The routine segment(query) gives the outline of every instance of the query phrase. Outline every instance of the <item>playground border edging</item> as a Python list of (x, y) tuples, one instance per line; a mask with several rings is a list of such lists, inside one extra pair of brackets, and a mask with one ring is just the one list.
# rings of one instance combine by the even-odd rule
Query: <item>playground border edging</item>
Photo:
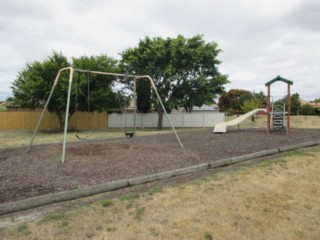
[(98, 194), (118, 190), (124, 188), (148, 183), (170, 178), (181, 175), (184, 175), (200, 171), (222, 167), (258, 158), (299, 149), (309, 147), (320, 145), (320, 140), (316, 141), (312, 141), (273, 149), (261, 151), (237, 157), (233, 157), (216, 161), (178, 169), (158, 173), (130, 179), (123, 179), (96, 185), (85, 188), (72, 190), (49, 194), (37, 197), (6, 203), (0, 204), (0, 216), (29, 209), (60, 202), (67, 201)]

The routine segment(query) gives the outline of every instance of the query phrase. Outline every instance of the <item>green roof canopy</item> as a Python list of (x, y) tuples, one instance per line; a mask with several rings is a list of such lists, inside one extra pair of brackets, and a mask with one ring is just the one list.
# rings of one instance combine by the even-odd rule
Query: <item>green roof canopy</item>
[(282, 77), (278, 75), (277, 77), (271, 80), (264, 85), (266, 86), (270, 85), (277, 81), (281, 81), (291, 85), (293, 85), (293, 81), (291, 81)]

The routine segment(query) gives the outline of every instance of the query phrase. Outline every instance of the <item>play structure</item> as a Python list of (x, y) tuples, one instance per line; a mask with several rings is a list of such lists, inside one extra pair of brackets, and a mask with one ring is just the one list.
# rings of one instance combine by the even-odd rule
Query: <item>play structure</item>
[[(256, 114), (263, 113), (267, 113), (267, 130), (268, 134), (271, 130), (287, 130), (287, 135), (290, 130), (290, 86), (294, 83), (291, 81), (286, 79), (281, 77), (282, 76), (278, 76), (265, 84), (267, 88), (267, 109), (261, 108), (255, 109), (237, 118), (230, 121), (216, 124), (213, 131), (215, 133), (227, 133), (227, 126), (234, 126), (238, 125), (245, 120), (250, 117)], [(278, 102), (271, 98), (271, 85), (277, 81), (281, 81), (287, 84), (287, 104)]]
[[(63, 71), (69, 71), (69, 79), (68, 90), (66, 111), (64, 131), (64, 136), (62, 154), (62, 163), (64, 163), (66, 156), (66, 151), (67, 135), (69, 115), (70, 103), (71, 92), (72, 88), (74, 72), (84, 73), (88, 74), (95, 74), (111, 76), (118, 77), (124, 77), (133, 79), (134, 93), (134, 114), (136, 114), (136, 81), (140, 79), (146, 79), (150, 80), (151, 86), (154, 91), (161, 106), (168, 120), (175, 135), (177, 140), (183, 149), (183, 145), (179, 137), (165, 108), (159, 95), (153, 80), (149, 75), (135, 75), (112, 73), (95, 71), (79, 69), (75, 69), (71, 67), (67, 67), (59, 70), (57, 74), (52, 87), (44, 108), (41, 114), (32, 137), (27, 151), (29, 151), (33, 143), (35, 137), (44, 115), (47, 109), (55, 88), (60, 80), (60, 76)], [(134, 130), (129, 132), (126, 131), (125, 134), (126, 136), (132, 138), (136, 130), (135, 125), (135, 117), (134, 119)], [(77, 132), (75, 136), (79, 139), (82, 139)], [(89, 99), (89, 79), (88, 81), (88, 97)], [(89, 100), (88, 100), (88, 111), (90, 111)], [(88, 134), (85, 138), (89, 137), (89, 132)]]
[[(279, 129), (287, 130), (287, 134), (289, 133), (290, 129), (290, 121), (291, 107), (291, 103), (290, 86), (293, 85), (293, 82), (280, 76), (277, 76), (277, 77), (271, 80), (264, 85), (267, 87), (267, 129), (268, 133), (272, 130), (281, 130)], [(279, 81), (283, 82), (287, 84), (287, 104), (282, 103), (282, 104), (278, 103), (274, 100), (275, 101), (271, 101), (271, 84), (275, 83), (275, 82)]]

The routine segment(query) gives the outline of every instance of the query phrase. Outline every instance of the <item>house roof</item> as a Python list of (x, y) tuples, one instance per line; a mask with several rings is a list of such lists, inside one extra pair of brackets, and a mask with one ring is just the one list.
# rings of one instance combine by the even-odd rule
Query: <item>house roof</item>
[(281, 81), (291, 85), (293, 85), (293, 81), (286, 79), (278, 75), (277, 77), (271, 80), (264, 85), (267, 86), (272, 84), (277, 81)]
[(200, 107), (196, 107), (196, 106), (192, 108), (192, 111), (217, 111), (217, 109), (212, 106), (206, 105), (205, 104)]

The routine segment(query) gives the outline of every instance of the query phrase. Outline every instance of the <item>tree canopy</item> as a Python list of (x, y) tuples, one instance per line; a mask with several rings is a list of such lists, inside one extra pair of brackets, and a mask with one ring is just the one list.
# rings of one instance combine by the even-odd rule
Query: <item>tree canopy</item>
[[(164, 39), (160, 37), (152, 38), (147, 37), (139, 42), (137, 47), (129, 48), (122, 52), (121, 68), (128, 73), (140, 75), (145, 74), (149, 75), (154, 79), (156, 87), (167, 111), (169, 112), (173, 109), (184, 107), (188, 112), (192, 111), (193, 106), (200, 106), (204, 104), (212, 104), (217, 95), (224, 91), (224, 84), (228, 83), (227, 76), (220, 73), (217, 67), (221, 62), (216, 58), (221, 51), (215, 42), (206, 43), (202, 36), (197, 35), (188, 39), (180, 35), (175, 38), (168, 38)], [(151, 102), (156, 109), (159, 115), (158, 128), (162, 129), (162, 121), (163, 111), (158, 102), (154, 92), (151, 96)]]
[(219, 100), (218, 105), (221, 111), (225, 111), (230, 113), (239, 115), (240, 114), (245, 113), (252, 110), (256, 108), (265, 107), (267, 101), (266, 97), (263, 92), (256, 93), (241, 89), (232, 89), (227, 92), (225, 92), (220, 96)]
[(232, 114), (236, 114), (238, 115), (242, 113), (243, 113), (242, 108), (244, 101), (252, 98), (252, 96), (251, 92), (246, 90), (240, 89), (232, 89), (227, 92), (225, 92), (220, 96), (218, 104), (220, 110), (228, 112)]
[[(292, 94), (290, 99), (291, 105), (291, 113), (292, 115), (296, 115), (298, 114), (301, 107), (300, 97), (298, 93), (293, 93), (295, 94)], [(287, 108), (288, 103), (287, 100), (288, 100), (287, 96), (286, 96), (281, 99), (277, 101), (276, 100), (276, 104), (282, 104), (286, 105), (286, 110)]]
[[(116, 60), (105, 55), (86, 57), (72, 58), (72, 63), (61, 53), (53, 51), (52, 55), (43, 60), (30, 63), (19, 73), (12, 86), (15, 103), (25, 108), (32, 108), (43, 107), (48, 97), (57, 73), (62, 68), (73, 66), (74, 68), (106, 72), (113, 72), (124, 71), (129, 74), (144, 75), (149, 75), (154, 79), (156, 87), (167, 111), (183, 107), (186, 111), (191, 112), (193, 107), (213, 103), (215, 98), (224, 91), (224, 85), (229, 82), (226, 75), (220, 74), (218, 66), (221, 62), (217, 58), (221, 50), (215, 42), (206, 42), (200, 34), (189, 38), (179, 35), (177, 37), (164, 39), (160, 37), (153, 38), (147, 37), (139, 42), (138, 46), (127, 49), (120, 54), (122, 58), (120, 66)], [(71, 117), (76, 110), (85, 111), (102, 111), (122, 107), (127, 99), (125, 92), (120, 90), (115, 83), (116, 78), (106, 76), (75, 72), (75, 84), (72, 85), (71, 100), (68, 116)], [(68, 85), (68, 73), (63, 71), (48, 106), (48, 110), (55, 113), (59, 119), (61, 129), (64, 125), (64, 118), (67, 101)], [(158, 127), (161, 130), (163, 111), (154, 92), (150, 92), (150, 85), (147, 81), (139, 80), (137, 85), (138, 105), (139, 111), (148, 112), (152, 105), (157, 111), (159, 116)], [(123, 81), (123, 83), (131, 84)]]
[[(89, 99), (90, 111), (111, 111), (123, 107), (124, 103), (123, 95), (120, 89), (116, 91), (115, 84), (117, 80), (114, 76), (109, 76), (97, 74), (83, 73), (75, 72), (75, 79), (76, 83), (74, 87), (77, 88), (77, 97), (78, 101), (77, 105), (77, 109), (81, 111), (88, 111), (88, 82), (89, 84)], [(115, 59), (111, 58), (106, 55), (100, 55), (96, 56), (82, 56), (78, 58), (72, 58), (74, 68), (95, 71), (106, 72), (110, 72), (117, 73), (118, 71), (117, 61)]]
[[(104, 55), (98, 56), (74, 58), (71, 64), (63, 54), (53, 51), (52, 55), (41, 62), (37, 61), (27, 64), (25, 68), (19, 73), (12, 86), (15, 103), (24, 108), (29, 108), (33, 109), (39, 107), (43, 107), (49, 95), (55, 78), (59, 70), (72, 65), (76, 68), (83, 68), (88, 70), (111, 71), (116, 71), (117, 61)], [(112, 79), (101, 76), (90, 76), (90, 110), (93, 111), (97, 110), (100, 111), (104, 110), (106, 105), (113, 106), (117, 106), (117, 94), (112, 91)], [(67, 103), (68, 81), (68, 72), (62, 72), (60, 79), (56, 87), (48, 106), (48, 111), (56, 113), (59, 120), (60, 130), (64, 125), (64, 117)], [(78, 84), (72, 84), (72, 90), (69, 117), (77, 110), (87, 111), (88, 101), (88, 88), (87, 84), (88, 76), (77, 73), (75, 78), (78, 78)], [(76, 91), (77, 92), (77, 104), (75, 100)]]

